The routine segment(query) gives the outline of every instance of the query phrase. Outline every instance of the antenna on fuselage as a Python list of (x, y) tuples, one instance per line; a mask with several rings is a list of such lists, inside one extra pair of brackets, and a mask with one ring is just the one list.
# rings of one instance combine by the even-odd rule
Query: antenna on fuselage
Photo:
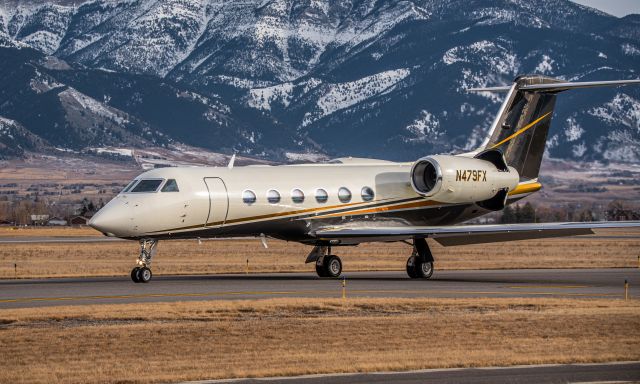
[(234, 167), (235, 160), (236, 158), (236, 154), (234, 153), (230, 159), (228, 164), (228, 168), (231, 169)]

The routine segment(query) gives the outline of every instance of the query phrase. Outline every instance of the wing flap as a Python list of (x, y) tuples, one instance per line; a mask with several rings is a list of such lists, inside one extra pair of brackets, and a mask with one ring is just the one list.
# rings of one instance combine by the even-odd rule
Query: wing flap
[(594, 233), (592, 229), (586, 228), (584, 229), (571, 229), (555, 230), (533, 231), (509, 232), (487, 233), (482, 233), (471, 236), (466, 235), (435, 237), (435, 241), (444, 246), (454, 246), (502, 242), (524, 240), (548, 238), (592, 234)]
[(578, 223), (572, 222), (550, 223), (512, 224), (485, 225), (431, 226), (427, 227), (409, 226), (386, 227), (382, 226), (343, 226), (324, 228), (311, 233), (320, 240), (329, 240), (339, 239), (343, 244), (366, 242), (389, 241), (398, 241), (413, 238), (433, 238), (444, 246), (452, 246), (533, 239), (592, 234), (594, 229), (615, 228), (627, 228), (640, 227), (640, 221), (624, 221), (620, 222), (584, 222)]

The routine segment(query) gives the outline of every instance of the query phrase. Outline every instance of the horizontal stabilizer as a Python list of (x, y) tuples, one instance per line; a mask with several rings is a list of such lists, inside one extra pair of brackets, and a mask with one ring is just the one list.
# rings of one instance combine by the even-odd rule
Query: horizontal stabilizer
[(570, 222), (548, 223), (512, 224), (440, 226), (399, 226), (395, 227), (363, 226), (338, 226), (318, 230), (311, 234), (322, 240), (340, 239), (342, 244), (382, 241), (399, 241), (414, 238), (433, 238), (444, 246), (462, 245), (555, 237), (592, 234), (592, 229), (640, 227), (640, 221), (621, 221), (619, 222)]
[[(517, 88), (520, 90), (539, 91), (559, 92), (571, 89), (596, 87), (609, 86), (619, 86), (631, 84), (640, 84), (640, 79), (636, 79), (634, 80), (597, 81), (583, 82), (563, 82), (539, 84), (523, 85)], [(499, 86), (497, 87), (471, 88), (466, 90), (470, 92), (506, 92), (510, 90), (512, 86)]]

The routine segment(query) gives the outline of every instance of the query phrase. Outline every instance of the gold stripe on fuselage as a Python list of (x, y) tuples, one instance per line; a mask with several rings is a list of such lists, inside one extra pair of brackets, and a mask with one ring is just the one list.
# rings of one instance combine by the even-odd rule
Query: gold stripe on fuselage
[(430, 206), (444, 204), (439, 202), (431, 200), (423, 200), (425, 201), (420, 201), (408, 203), (378, 207), (367, 209), (360, 209), (343, 212), (334, 213), (316, 216), (311, 219), (319, 219), (332, 217), (336, 217), (358, 215), (363, 215), (371, 213), (389, 212), (414, 208), (420, 208)]

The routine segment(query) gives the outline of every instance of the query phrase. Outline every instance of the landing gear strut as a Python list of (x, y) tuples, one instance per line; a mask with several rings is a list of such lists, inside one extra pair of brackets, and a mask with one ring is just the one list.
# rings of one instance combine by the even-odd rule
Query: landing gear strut
[(134, 283), (148, 283), (152, 277), (152, 273), (150, 267), (152, 259), (157, 251), (157, 240), (151, 239), (140, 240), (140, 253), (137, 262), (138, 265), (131, 271), (131, 278)]
[(434, 269), (433, 263), (434, 259), (431, 253), (428, 245), (425, 239), (421, 238), (419, 239), (414, 239), (414, 249), (412, 255), (407, 259), (406, 269), (407, 273), (410, 278), (421, 278), (428, 279), (432, 276)]
[(323, 247), (317, 246), (312, 253), (317, 252), (316, 259), (316, 271), (319, 277), (328, 277), (335, 278), (340, 276), (342, 269), (342, 264), (341, 259), (337, 256), (331, 254), (331, 246)]

